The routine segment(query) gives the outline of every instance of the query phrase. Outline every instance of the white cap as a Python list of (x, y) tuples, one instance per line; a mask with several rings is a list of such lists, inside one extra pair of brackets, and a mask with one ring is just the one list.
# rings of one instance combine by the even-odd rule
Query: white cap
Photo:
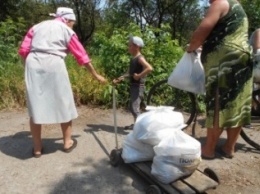
[(143, 47), (144, 45), (144, 41), (142, 40), (143, 39), (137, 36), (131, 36), (130, 39), (131, 42), (140, 47)]
[(59, 7), (58, 9), (57, 7), (56, 16), (57, 17), (62, 17), (66, 19), (76, 21), (76, 17), (73, 11), (73, 9), (65, 7)]

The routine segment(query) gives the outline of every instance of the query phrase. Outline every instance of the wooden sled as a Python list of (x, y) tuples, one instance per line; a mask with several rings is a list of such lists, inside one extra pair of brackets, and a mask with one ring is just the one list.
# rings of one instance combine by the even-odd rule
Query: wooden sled
[[(144, 178), (150, 185), (146, 190), (146, 194), (161, 194), (165, 193), (170, 194), (192, 194), (205, 193), (207, 190), (214, 189), (219, 185), (219, 179), (216, 173), (210, 168), (206, 168), (203, 172), (197, 169), (196, 171), (189, 176), (179, 179), (169, 184), (164, 184), (158, 181), (151, 173), (151, 168), (152, 162), (138, 162), (136, 163), (131, 163), (127, 164), (136, 172)], [(125, 163), (121, 157), (122, 149), (113, 149), (110, 154), (110, 161), (111, 165), (115, 167), (119, 165)]]

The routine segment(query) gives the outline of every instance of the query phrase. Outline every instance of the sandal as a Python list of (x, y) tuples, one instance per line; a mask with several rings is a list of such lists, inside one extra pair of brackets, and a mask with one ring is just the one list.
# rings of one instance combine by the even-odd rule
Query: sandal
[(205, 156), (201, 154), (201, 158), (204, 160), (211, 160), (215, 159), (215, 156), (211, 157)]
[(69, 153), (75, 148), (76, 148), (77, 144), (77, 140), (75, 139), (71, 139), (73, 140), (73, 144), (71, 145), (72, 146), (66, 149), (64, 147), (64, 152)]
[(227, 154), (226, 151), (225, 153), (221, 147), (217, 147), (216, 150), (217, 153), (226, 158), (231, 159), (235, 156), (232, 154)]
[(34, 148), (32, 148), (32, 156), (35, 158), (40, 158), (44, 151), (44, 149), (42, 148), (40, 153), (36, 154), (34, 151)]

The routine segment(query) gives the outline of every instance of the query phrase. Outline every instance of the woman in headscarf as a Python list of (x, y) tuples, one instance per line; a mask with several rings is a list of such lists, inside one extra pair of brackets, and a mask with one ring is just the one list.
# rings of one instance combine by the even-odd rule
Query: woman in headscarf
[(19, 53), (25, 60), (25, 78), (27, 97), (27, 103), (30, 120), (30, 127), (33, 139), (34, 147), (31, 154), (35, 157), (40, 157), (43, 151), (43, 147), (41, 139), (41, 124), (47, 124), (60, 123), (63, 135), (64, 145), (64, 152), (70, 152), (76, 147), (77, 143), (76, 139), (71, 139), (72, 123), (72, 119), (77, 118), (78, 114), (76, 109), (70, 82), (64, 59), (69, 51), (73, 54), (80, 65), (85, 67), (92, 74), (94, 78), (102, 83), (106, 82), (105, 78), (98, 74), (92, 65), (89, 57), (74, 31), (72, 29), (76, 19), (75, 15), (72, 9), (64, 7), (61, 7), (57, 9), (54, 20), (47, 20), (33, 26), (27, 33), (19, 49)]

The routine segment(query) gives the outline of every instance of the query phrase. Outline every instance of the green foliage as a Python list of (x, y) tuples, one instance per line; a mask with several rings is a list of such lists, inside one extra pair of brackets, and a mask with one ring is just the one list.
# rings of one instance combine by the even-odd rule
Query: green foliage
[[(72, 88), (74, 96), (75, 101), (77, 105), (85, 104), (98, 105), (102, 105), (107, 106), (108, 101), (106, 100), (110, 98), (106, 96), (107, 94), (107, 85), (103, 85), (101, 84), (93, 78), (91, 74), (87, 71), (85, 67), (80, 67), (72, 55), (68, 55), (66, 59), (67, 68), (68, 70)], [(93, 58), (92, 62), (94, 65), (96, 63), (94, 59)], [(97, 66), (96, 69), (100, 69)], [(102, 75), (102, 72), (98, 72), (101, 73)], [(102, 70), (101, 68), (100, 71)]]
[(206, 95), (197, 95), (197, 101), (198, 105), (197, 109), (198, 113), (205, 113), (206, 111), (205, 96)]
[(20, 18), (19, 17), (18, 22), (14, 22), (12, 19), (8, 18), (5, 22), (0, 22), (0, 67), (4, 67), (5, 65), (9, 65), (9, 63), (17, 63), (19, 59), (18, 55), (17, 54), (17, 47), (19, 40), (21, 40), (23, 35), (24, 29), (24, 21)]
[[(128, 29), (115, 29), (110, 37), (107, 37), (103, 32), (99, 32), (95, 34), (93, 41), (89, 50), (94, 56), (99, 58), (100, 62), (109, 81), (111, 83), (113, 79), (118, 77), (126, 72), (128, 69), (131, 56), (128, 53), (128, 40), (130, 35), (134, 35), (142, 37), (145, 43), (145, 47), (143, 48), (142, 53), (145, 57), (148, 62), (153, 66), (154, 70), (151, 74), (148, 75), (146, 85), (148, 90), (156, 81), (167, 78), (170, 74), (183, 53), (183, 49), (179, 46), (176, 41), (171, 39), (171, 34), (168, 32), (170, 28), (166, 25), (161, 28), (162, 29), (148, 28), (143, 33), (138, 26), (134, 24), (129, 24)], [(118, 92), (118, 103), (125, 106), (127, 105), (129, 93), (128, 92), (128, 81), (123, 82), (117, 86)], [(156, 32), (157, 36), (154, 35)]]
[[(129, 66), (129, 62), (131, 57), (128, 52), (128, 40), (130, 34), (140, 36), (144, 39), (145, 45), (142, 52), (148, 62), (154, 67), (154, 71), (147, 76), (147, 91), (156, 82), (169, 76), (178, 61), (183, 53), (183, 49), (178, 45), (176, 41), (171, 39), (170, 28), (166, 25), (160, 29), (152, 28), (147, 28), (147, 30), (142, 32), (138, 26), (134, 24), (130, 24), (127, 29), (115, 29), (110, 37), (102, 32), (96, 33), (93, 42), (88, 48), (93, 64), (97, 72), (105, 76), (108, 80), (107, 85), (102, 85), (98, 82), (87, 72), (85, 68), (79, 66), (74, 58), (71, 54), (66, 58), (66, 62), (76, 103), (79, 105), (84, 104), (101, 105), (105, 107), (111, 107), (112, 103), (112, 80), (126, 72)], [(17, 24), (8, 19), (7, 23), (2, 24), (0, 28), (2, 46), (0, 50), (1, 54), (0, 81), (0, 90), (1, 94), (0, 103), (0, 108), (20, 106), (25, 106), (26, 102), (25, 94), (24, 77), (23, 75), (24, 69), (20, 59), (17, 54), (18, 48), (17, 49), (18, 41), (22, 40), (20, 33), (15, 33), (15, 30), (23, 30), (23, 21)], [(120, 106), (126, 106), (129, 98), (128, 85), (128, 81), (124, 81), (116, 87), (118, 95), (117, 99)], [(9, 44), (4, 44), (7, 40)], [(21, 28), (17, 29), (20, 24)]]
[(0, 109), (5, 108), (23, 107), (26, 103), (26, 99), (25, 96), (26, 96), (24, 83), (23, 78), (24, 80), (24, 69), (22, 64), (20, 63), (17, 64), (13, 63), (6, 63), (4, 68), (2, 65), (0, 68)]
[(260, 1), (258, 0), (240, 0), (240, 2), (244, 9), (248, 17), (249, 21), (249, 29), (250, 33), (251, 33), (258, 28), (260, 28), (260, 11), (259, 13), (260, 5)]
[(25, 106), (25, 92), (24, 88), (23, 75), (24, 69), (19, 57), (17, 54), (17, 47), (18, 43), (21, 38), (20, 32), (24, 29), (23, 20), (19, 20), (19, 22), (15, 22), (9, 18), (5, 21), (0, 23), (0, 94), (1, 92), (0, 101), (0, 108), (8, 108), (20, 106)]

